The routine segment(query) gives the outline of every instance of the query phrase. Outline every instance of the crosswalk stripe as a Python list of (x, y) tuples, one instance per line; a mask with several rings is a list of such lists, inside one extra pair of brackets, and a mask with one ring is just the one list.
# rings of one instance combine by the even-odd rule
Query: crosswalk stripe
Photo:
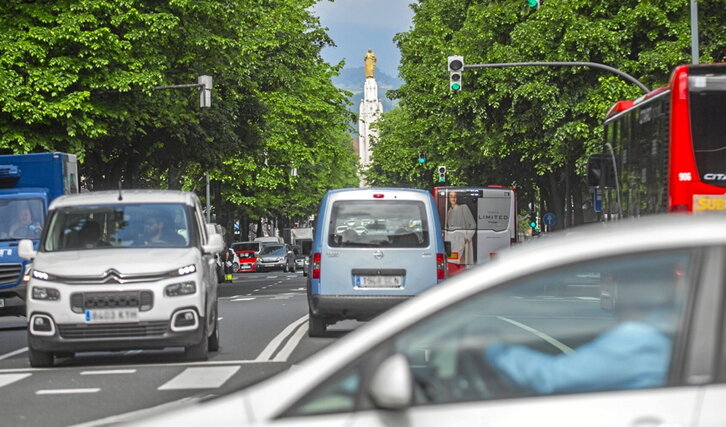
[(2, 387), (10, 384), (32, 375), (32, 374), (28, 373), (26, 374), (4, 374), (0, 375), (0, 387)]
[(0, 360), (3, 360), (9, 358), (13, 356), (27, 351), (28, 349), (28, 347), (24, 347), (14, 351), (4, 354), (0, 356)]
[(215, 388), (219, 388), (232, 376), (240, 369), (240, 366), (227, 366), (225, 367), (198, 367), (188, 368), (158, 388), (158, 390), (198, 389)]

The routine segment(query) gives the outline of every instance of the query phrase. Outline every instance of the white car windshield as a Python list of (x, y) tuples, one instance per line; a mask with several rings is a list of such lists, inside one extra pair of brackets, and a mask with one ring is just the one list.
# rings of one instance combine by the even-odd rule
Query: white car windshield
[(44, 241), (44, 249), (49, 252), (69, 250), (98, 249), (125, 247), (187, 247), (190, 243), (189, 220), (185, 206), (181, 204), (130, 204), (126, 205), (102, 205), (59, 208), (50, 219), (49, 229)]

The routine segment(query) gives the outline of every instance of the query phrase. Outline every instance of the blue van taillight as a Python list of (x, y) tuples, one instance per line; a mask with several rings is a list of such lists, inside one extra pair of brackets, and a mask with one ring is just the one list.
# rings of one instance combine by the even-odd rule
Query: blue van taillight
[(437, 276), (437, 280), (441, 280), (446, 278), (446, 259), (444, 254), (442, 253), (437, 253), (436, 255), (437, 269), (436, 268)]
[(314, 279), (320, 279), (320, 277), (321, 253), (314, 253), (312, 257), (312, 271), (311, 278)]

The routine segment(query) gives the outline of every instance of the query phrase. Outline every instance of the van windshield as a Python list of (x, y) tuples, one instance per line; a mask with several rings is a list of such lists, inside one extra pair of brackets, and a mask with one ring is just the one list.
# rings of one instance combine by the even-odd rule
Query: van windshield
[(0, 240), (14, 240), (27, 238), (32, 239), (39, 239), (44, 221), (44, 211), (42, 199), (36, 199), (20, 199), (4, 200), (0, 199)]
[(190, 243), (190, 223), (185, 205), (181, 204), (130, 204), (126, 205), (105, 205), (66, 207), (57, 209), (51, 217), (47, 234), (43, 243), (45, 252), (71, 250), (102, 249), (125, 247), (187, 247)]
[(332, 212), (328, 229), (328, 244), (332, 247), (377, 247), (406, 248), (427, 247), (429, 243), (429, 226), (424, 203), (420, 201), (390, 200), (366, 200), (364, 201), (338, 201), (333, 203)]

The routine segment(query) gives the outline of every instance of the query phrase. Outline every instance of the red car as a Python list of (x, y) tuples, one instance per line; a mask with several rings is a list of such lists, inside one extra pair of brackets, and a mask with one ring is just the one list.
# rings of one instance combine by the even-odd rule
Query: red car
[(241, 250), (236, 252), (239, 259), (239, 267), (237, 272), (252, 272), (256, 271), (256, 261), (255, 252), (252, 250)]

